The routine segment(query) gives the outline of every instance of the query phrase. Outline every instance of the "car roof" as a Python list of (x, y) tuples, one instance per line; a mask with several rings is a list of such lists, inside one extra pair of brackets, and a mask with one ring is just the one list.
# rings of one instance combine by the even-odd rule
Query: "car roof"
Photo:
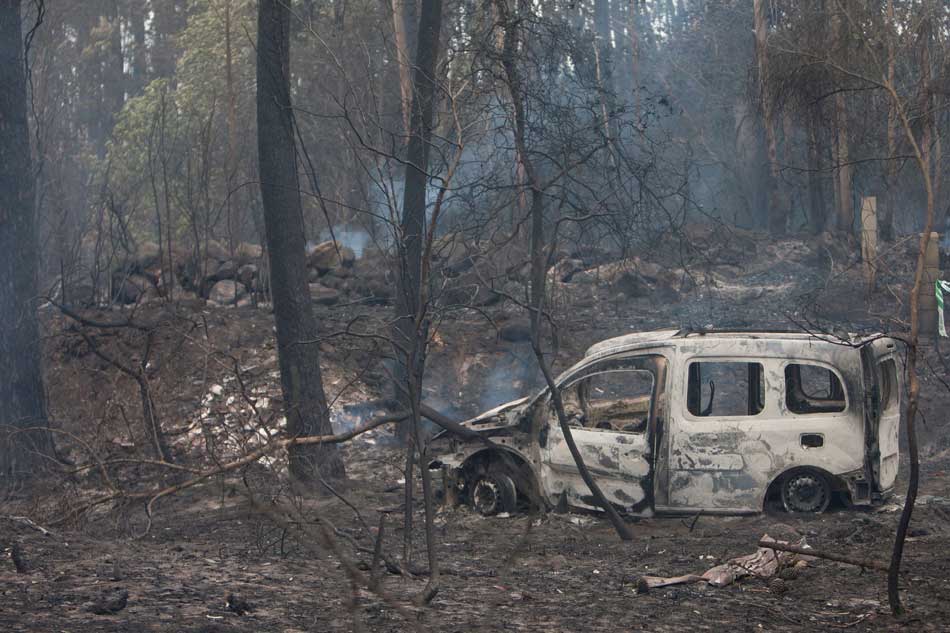
[(692, 329), (665, 329), (652, 331), (632, 333), (604, 340), (589, 347), (584, 355), (585, 359), (613, 354), (633, 349), (655, 345), (679, 346), (687, 342), (696, 342), (697, 339), (709, 342), (731, 340), (765, 340), (806, 342), (810, 345), (847, 346), (855, 346), (866, 340), (883, 337), (881, 334), (865, 335), (843, 332), (832, 334), (803, 332), (799, 330)]

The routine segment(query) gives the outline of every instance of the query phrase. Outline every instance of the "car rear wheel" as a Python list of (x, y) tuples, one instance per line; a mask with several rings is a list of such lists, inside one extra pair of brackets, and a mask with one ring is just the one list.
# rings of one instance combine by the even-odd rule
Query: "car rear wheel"
[(517, 489), (512, 478), (503, 473), (495, 472), (488, 472), (477, 477), (474, 482), (469, 496), (471, 504), (474, 510), (484, 516), (492, 516), (501, 513), (511, 513), (517, 510)]
[(831, 500), (832, 492), (831, 487), (826, 477), (815, 471), (798, 471), (786, 476), (781, 485), (781, 498), (784, 508), (787, 512), (800, 513), (820, 513), (826, 510)]

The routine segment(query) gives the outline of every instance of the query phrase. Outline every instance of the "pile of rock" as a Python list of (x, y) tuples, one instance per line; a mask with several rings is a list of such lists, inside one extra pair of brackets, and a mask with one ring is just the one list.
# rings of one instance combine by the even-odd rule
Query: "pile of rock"
[[(170, 257), (151, 241), (141, 244), (135, 254), (116, 267), (112, 274), (112, 298), (119, 304), (132, 304), (169, 295), (166, 286), (174, 283), (174, 296), (178, 298), (201, 298), (220, 305), (246, 305), (265, 291), (268, 282), (263, 250), (259, 244), (239, 243), (232, 252), (218, 242), (212, 241), (198, 249), (174, 249)], [(374, 302), (388, 303), (394, 293), (389, 264), (382, 253), (368, 251), (358, 260), (352, 249), (330, 240), (317, 245), (307, 253), (308, 279), (313, 300), (319, 305), (333, 305), (345, 295)]]

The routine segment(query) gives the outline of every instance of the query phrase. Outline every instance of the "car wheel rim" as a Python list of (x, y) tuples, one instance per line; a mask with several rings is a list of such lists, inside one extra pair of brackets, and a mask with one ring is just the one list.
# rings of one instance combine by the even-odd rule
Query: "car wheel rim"
[(473, 493), (473, 507), (480, 513), (484, 515), (490, 515), (496, 513), (498, 508), (500, 491), (496, 483), (485, 479), (480, 479), (476, 484)]
[(826, 506), (828, 499), (828, 491), (824, 480), (817, 475), (805, 474), (793, 477), (786, 483), (785, 505), (787, 510), (793, 512), (809, 513), (820, 512)]

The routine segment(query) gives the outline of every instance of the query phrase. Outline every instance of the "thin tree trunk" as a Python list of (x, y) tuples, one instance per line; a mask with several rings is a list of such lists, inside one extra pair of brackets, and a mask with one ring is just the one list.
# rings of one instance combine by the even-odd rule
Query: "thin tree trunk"
[(25, 431), (48, 425), (41, 356), (42, 344), (34, 303), (37, 293), (38, 243), (34, 199), (34, 177), (31, 153), (26, 99), (27, 95), (20, 0), (1, 0), (0, 5), (0, 482), (12, 478), (24, 478), (34, 473), (40, 455), (50, 454), (52, 447), (50, 436), (45, 430)]
[[(428, 338), (417, 330), (426, 326), (420, 318), (424, 310), (422, 268), (423, 242), (426, 234), (427, 190), (429, 151), (436, 87), (435, 74), (439, 54), (442, 11), (442, 0), (422, 0), (421, 17), (413, 75), (413, 95), (402, 213), (399, 233), (397, 294), (395, 299), (396, 317), (392, 334), (396, 360), (394, 371), (396, 397), (407, 411), (412, 409), (406, 386), (411, 375), (415, 373), (422, 374), (425, 350), (418, 347)], [(403, 438), (408, 430), (404, 424)]]
[(412, 62), (415, 49), (417, 36), (418, 18), (416, 11), (416, 0), (392, 0), (392, 10), (395, 42), (397, 57), (404, 132), (408, 136), (411, 132), (411, 113), (413, 101)]
[(827, 220), (825, 206), (823, 184), (819, 172), (822, 163), (819, 136), (819, 112), (816, 106), (812, 106), (807, 113), (807, 123), (809, 168), (807, 176), (807, 183), (809, 200), (808, 213), (809, 228), (812, 233), (817, 235), (823, 231)]
[(921, 21), (919, 39), (922, 75), (921, 82), (921, 111), (925, 113), (922, 123), (923, 130), (920, 144), (915, 137), (913, 128), (897, 94), (895, 84), (890, 83), (886, 86), (894, 105), (902, 127), (913, 151), (924, 182), (927, 202), (924, 231), (920, 236), (914, 283), (911, 293), (910, 308), (911, 329), (906, 358), (906, 371), (908, 378), (908, 397), (906, 431), (910, 468), (907, 493), (896, 533), (888, 574), (888, 597), (893, 615), (899, 615), (903, 612), (899, 591), (899, 579), (904, 545), (917, 497), (919, 478), (919, 457), (916, 430), (916, 416), (918, 411), (920, 384), (917, 372), (917, 360), (920, 329), (920, 292), (933, 292), (932, 286), (924, 283), (925, 259), (934, 226), (935, 214), (935, 193), (932, 177), (933, 163), (928, 145), (935, 134), (931, 92), (931, 62), (929, 49), (934, 11), (934, 7), (928, 4), (926, 17)]
[(130, 92), (130, 97), (141, 93), (148, 82), (147, 59), (147, 50), (145, 28), (145, 18), (146, 8), (142, 2), (129, 2), (129, 23), (132, 36), (132, 50)]
[[(898, 165), (896, 158), (898, 126), (896, 107), (892, 100), (888, 99), (887, 126), (887, 161), (885, 169), (885, 196), (882, 215), (879, 230), (882, 239), (889, 242), (894, 239), (894, 213), (898, 198), (893, 190), (896, 185), (896, 180)], [(887, 60), (887, 80), (890, 85), (895, 85), (896, 78), (895, 31), (895, 20), (893, 0), (887, 0), (886, 16), (887, 22), (886, 34)]]
[(774, 103), (768, 84), (769, 78), (767, 44), (767, 33), (764, 0), (753, 0), (753, 11), (759, 91), (767, 146), (769, 173), (768, 192), (768, 216), (770, 232), (774, 235), (779, 236), (785, 234), (788, 217), (788, 204), (781, 187), (781, 174), (778, 159), (778, 146), (775, 126)]
[[(849, 133), (849, 121), (846, 96), (844, 91), (839, 90), (835, 97), (835, 117), (837, 146), (836, 195), (837, 205), (836, 230), (844, 234), (850, 235), (853, 229), (854, 219), (853, 186), (853, 168), (850, 162)], [(834, 49), (846, 50), (844, 44), (844, 19), (839, 15), (834, 15)]]
[(515, 17), (507, 5), (507, 0), (494, 0), (500, 17), (505, 36), (501, 59), (515, 115), (514, 135), (516, 152), (525, 171), (526, 177), (531, 188), (531, 271), (530, 306), (532, 345), (538, 363), (552, 396), (561, 429), (582, 478), (594, 497), (596, 504), (604, 510), (621, 539), (630, 540), (632, 535), (615, 509), (606, 499), (584, 463), (571, 433), (559, 393), (540, 344), (544, 305), (546, 266), (544, 254), (544, 191), (527, 148), (526, 131), (525, 96), (516, 57), (520, 39), (518, 24), (529, 12), (528, 0), (518, 0), (518, 13)]
[(226, 122), (227, 128), (227, 149), (225, 170), (227, 183), (226, 202), (226, 218), (229, 253), (233, 258), (236, 245), (238, 228), (232, 203), (232, 192), (236, 193), (234, 185), (237, 168), (237, 101), (234, 80), (232, 36), (232, 0), (224, 0), (225, 71), (227, 100)]
[[(319, 333), (309, 292), (305, 261), (305, 239), (290, 92), (290, 10), (284, 0), (262, 0), (259, 4), (257, 58), (257, 113), (260, 180), (275, 318), (282, 391), (287, 422), (287, 432), (291, 437), (332, 433), (316, 343)], [(291, 476), (306, 483), (318, 477), (337, 478), (344, 475), (343, 461), (335, 448), (294, 446), (289, 455)]]
[(640, 45), (639, 30), (638, 7), (639, 0), (630, 0), (630, 7), (628, 13), (628, 30), (631, 48), (631, 59), (632, 87), (634, 96), (635, 110), (635, 120), (638, 130), (641, 129), (640, 122), (642, 111), (642, 107), (640, 89)]

